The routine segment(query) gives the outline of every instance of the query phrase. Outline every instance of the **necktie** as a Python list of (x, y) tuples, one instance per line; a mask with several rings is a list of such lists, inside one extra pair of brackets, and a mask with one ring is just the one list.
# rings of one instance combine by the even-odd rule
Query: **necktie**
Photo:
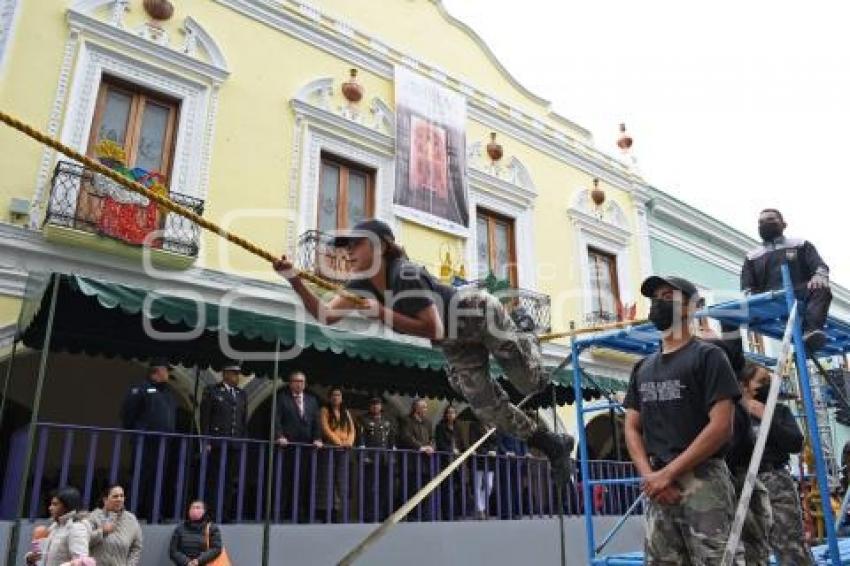
[(297, 395), (296, 398), (297, 407), (298, 407), (299, 416), (303, 418), (304, 414), (304, 410), (303, 403), (302, 395)]

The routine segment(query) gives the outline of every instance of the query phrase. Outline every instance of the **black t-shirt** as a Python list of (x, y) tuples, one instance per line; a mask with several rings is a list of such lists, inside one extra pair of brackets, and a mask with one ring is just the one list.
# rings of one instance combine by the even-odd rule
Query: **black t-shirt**
[[(666, 354), (659, 351), (647, 357), (636, 365), (632, 373), (624, 407), (639, 411), (646, 452), (663, 464), (669, 463), (688, 447), (709, 422), (709, 411), (715, 402), (727, 399), (736, 400), (741, 396), (739, 386), (726, 356), (719, 347), (694, 339), (676, 351)], [(725, 449), (715, 456), (722, 457)]]
[(376, 299), (384, 305), (401, 314), (412, 317), (433, 304), (437, 305), (445, 326), (447, 322), (447, 314), (451, 300), (456, 291), (453, 287), (442, 284), (423, 267), (404, 259), (397, 259), (387, 266), (386, 272), (387, 280), (385, 293), (379, 292), (369, 279), (354, 279), (347, 284), (346, 288), (362, 296)]

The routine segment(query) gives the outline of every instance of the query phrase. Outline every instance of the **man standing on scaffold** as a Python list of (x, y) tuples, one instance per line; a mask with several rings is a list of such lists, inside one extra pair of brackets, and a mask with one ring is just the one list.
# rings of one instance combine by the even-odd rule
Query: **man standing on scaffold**
[(719, 347), (698, 339), (692, 333), (694, 314), (697, 310), (698, 292), (693, 284), (683, 278), (651, 276), (641, 285), (641, 293), (652, 300), (649, 318), (663, 336), (661, 349), (637, 363), (633, 370), (624, 404), (626, 411), (626, 440), (629, 453), (643, 481), (642, 487), (649, 500), (646, 516), (645, 563), (651, 566), (688, 564), (703, 566), (720, 564), (734, 515), (735, 493), (728, 469), (723, 458), (733, 433), (734, 404), (741, 395), (737, 381), (726, 355)]

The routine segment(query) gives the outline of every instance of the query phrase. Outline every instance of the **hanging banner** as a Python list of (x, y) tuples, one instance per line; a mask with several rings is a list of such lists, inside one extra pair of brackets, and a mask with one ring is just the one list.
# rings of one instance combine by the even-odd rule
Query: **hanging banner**
[(465, 131), (466, 119), (466, 101), (464, 97), (400, 65), (395, 71), (396, 139), (396, 181), (394, 204), (417, 212), (412, 215), (427, 220), (421, 213), (443, 220), (436, 225), (444, 225), (445, 221), (464, 229), (469, 227), (469, 213), (465, 171), (466, 167)]

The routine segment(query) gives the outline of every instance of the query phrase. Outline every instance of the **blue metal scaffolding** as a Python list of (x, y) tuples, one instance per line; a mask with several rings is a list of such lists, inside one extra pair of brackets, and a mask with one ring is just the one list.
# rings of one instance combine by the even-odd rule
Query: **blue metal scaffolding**
[[(826, 546), (815, 553), (819, 564), (843, 564), (850, 560), (850, 545), (839, 542), (836, 535), (835, 522), (829, 507), (830, 496), (826, 465), (820, 438), (802, 334), (801, 317), (797, 317), (793, 330), (793, 340), (802, 398), (810, 443), (813, 451), (819, 492), (825, 507), (824, 519), (827, 541)], [(774, 339), (782, 340), (790, 311), (795, 299), (787, 266), (782, 266), (785, 289), (746, 297), (740, 300), (726, 302), (709, 307), (698, 313), (696, 317), (707, 317), (738, 326), (746, 326), (749, 330)], [(593, 486), (640, 482), (640, 477), (613, 480), (592, 478), (590, 474), (589, 458), (584, 420), (584, 414), (599, 410), (598, 406), (585, 409), (582, 394), (576, 393), (577, 432), (579, 441), (582, 494), (587, 547), (588, 564), (623, 565), (643, 564), (642, 553), (632, 553), (606, 557), (599, 554), (594, 533), (592, 495)], [(606, 348), (639, 355), (649, 355), (660, 347), (661, 335), (651, 323), (580, 338), (574, 338), (571, 345), (571, 358), (573, 362), (573, 384), (576, 392), (582, 391), (583, 376), (580, 366), (580, 352), (592, 347)], [(816, 353), (817, 357), (842, 355), (850, 350), (850, 323), (829, 316), (825, 330), (829, 339), (824, 347)], [(618, 404), (606, 404), (602, 408), (623, 408)]]

